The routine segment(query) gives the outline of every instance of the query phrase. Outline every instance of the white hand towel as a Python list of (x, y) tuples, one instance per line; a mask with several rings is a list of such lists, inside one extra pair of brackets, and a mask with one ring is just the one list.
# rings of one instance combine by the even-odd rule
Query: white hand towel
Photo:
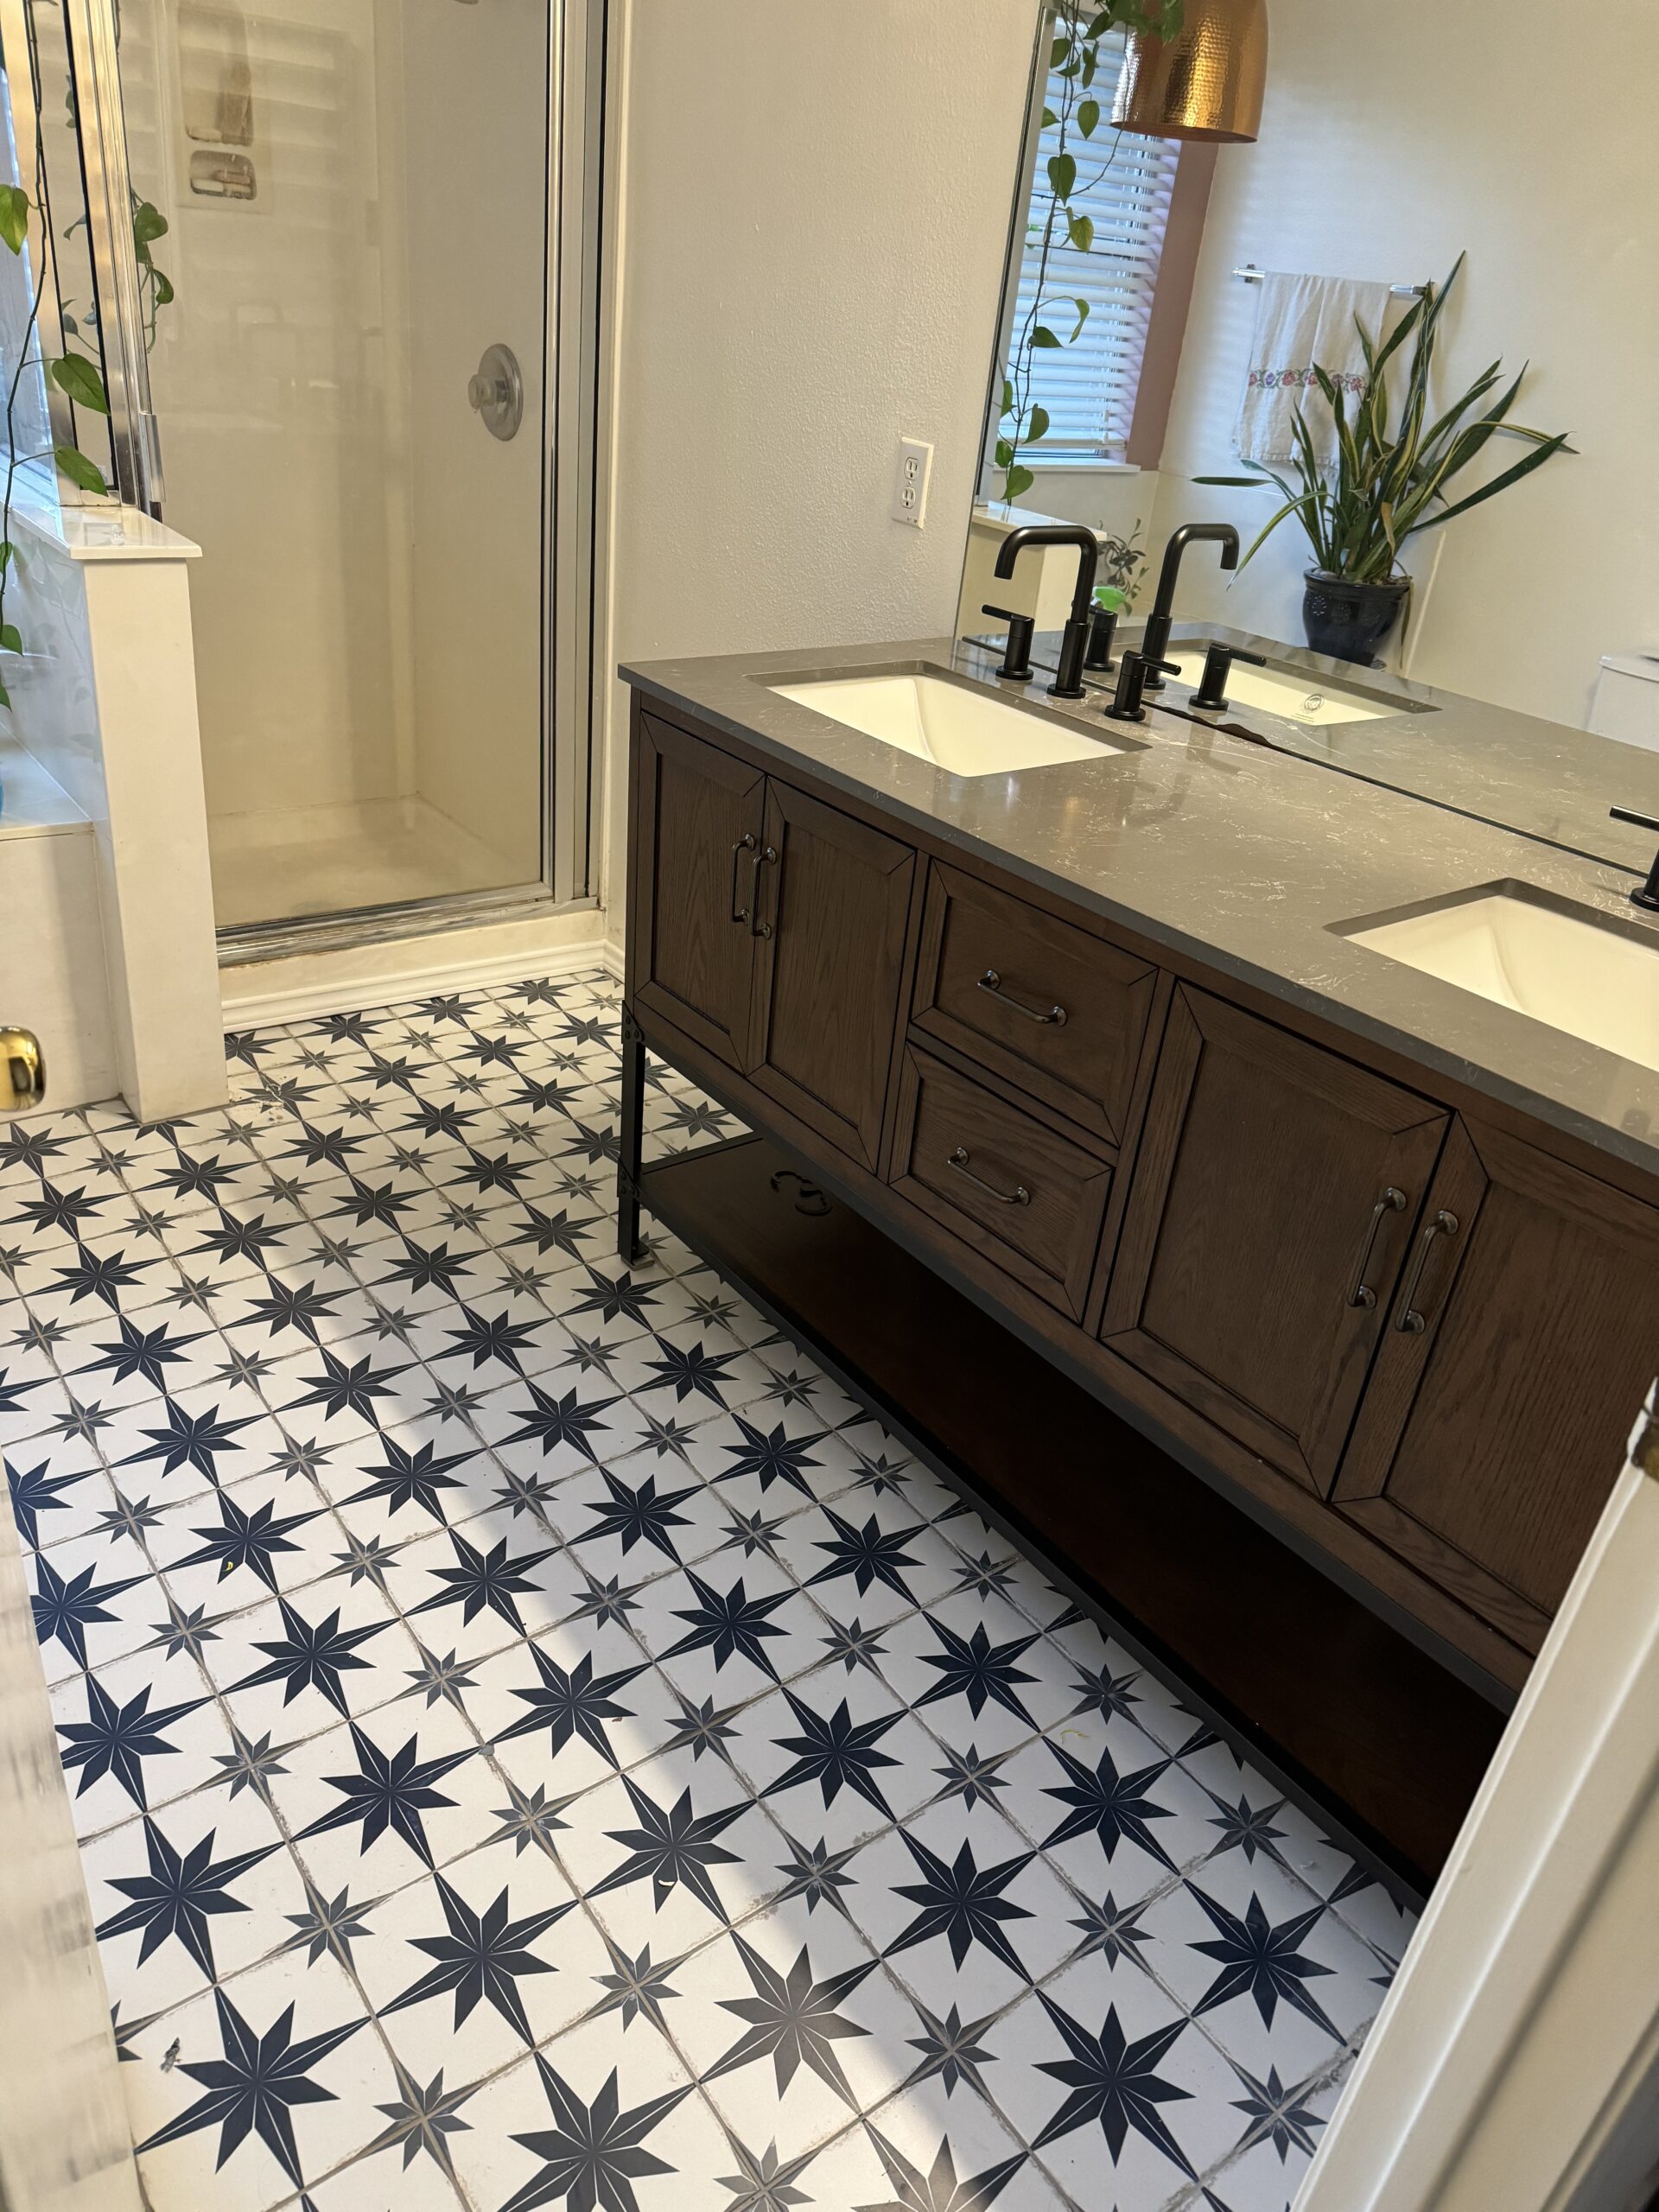
[(1322, 466), (1334, 461), (1337, 441), (1333, 415), (1312, 373), (1315, 363), (1330, 375), (1350, 407), (1363, 395), (1368, 383), (1355, 318), (1376, 344), (1407, 308), (1408, 301), (1395, 297), (1387, 283), (1268, 271), (1261, 281), (1250, 362), (1235, 433), (1236, 448), (1244, 461), (1279, 467), (1294, 459), (1292, 423), (1300, 407)]

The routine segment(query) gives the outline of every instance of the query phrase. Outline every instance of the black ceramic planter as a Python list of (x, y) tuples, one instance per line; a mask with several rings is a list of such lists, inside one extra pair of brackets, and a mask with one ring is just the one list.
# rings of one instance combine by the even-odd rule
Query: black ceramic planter
[(1305, 572), (1304, 627), (1310, 649), (1331, 657), (1369, 666), (1398, 617), (1411, 585), (1409, 578), (1401, 577), (1378, 582), (1355, 582), (1313, 568)]

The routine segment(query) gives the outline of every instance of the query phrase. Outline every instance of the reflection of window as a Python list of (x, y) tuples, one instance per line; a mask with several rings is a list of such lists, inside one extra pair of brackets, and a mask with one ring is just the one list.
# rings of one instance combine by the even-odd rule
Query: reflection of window
[[(1009, 342), (1016, 353), (1034, 321), (1052, 327), (1062, 342), (1058, 348), (1035, 350), (1030, 358), (1029, 398), (1046, 410), (1052, 424), (1039, 448), (1041, 456), (1122, 457), (1129, 438), (1180, 147), (1176, 142), (1116, 133), (1103, 121), (1087, 141), (1071, 124), (1066, 141), (1077, 162), (1077, 181), (1068, 204), (1095, 226), (1091, 247), (1086, 254), (1069, 244), (1063, 215), (1051, 224), (1045, 260), (1045, 219), (1052, 205), (1045, 167), (1058, 140), (1052, 127), (1039, 133)], [(1124, 34), (1116, 31), (1100, 41), (1101, 80), (1109, 89), (1122, 56)], [(1057, 114), (1068, 99), (1068, 88), (1057, 75), (1049, 83), (1047, 106)], [(1077, 319), (1072, 299), (1087, 299), (1090, 313), (1075, 343), (1065, 344)], [(1039, 298), (1052, 304), (1034, 314)]]
[[(16, 374), (20, 355), (27, 344), (29, 358), (18, 381), (10, 419), (19, 461), (48, 455), (52, 445), (45, 380), (38, 339), (31, 327), (35, 244), (31, 238), (19, 255), (0, 247), (0, 372), (9, 390)], [(0, 90), (0, 181), (19, 183), (9, 94)], [(4, 414), (0, 410), (0, 440), (4, 436)]]

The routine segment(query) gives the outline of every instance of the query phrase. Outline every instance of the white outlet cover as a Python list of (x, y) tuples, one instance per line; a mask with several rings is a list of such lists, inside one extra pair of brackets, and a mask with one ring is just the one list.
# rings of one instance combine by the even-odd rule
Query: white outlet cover
[(931, 443), (906, 437), (899, 439), (893, 484), (891, 513), (894, 520), (918, 528), (924, 525), (933, 450)]

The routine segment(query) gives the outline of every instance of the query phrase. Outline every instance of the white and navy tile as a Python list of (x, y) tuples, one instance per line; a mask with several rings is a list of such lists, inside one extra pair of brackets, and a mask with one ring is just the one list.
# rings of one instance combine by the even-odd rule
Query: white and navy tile
[[(1147, 1669), (660, 1224), (632, 1268), (613, 1250), (619, 991), (601, 975), (448, 995), (230, 1038), (231, 1107), (146, 1129), (111, 1107), (34, 1118), (0, 1135), (0, 1437), (116, 2018), (141, 2172), (151, 2206), (505, 2212), (582, 2201), (639, 2212), (860, 2204), (1056, 2212), (1135, 2204), (1274, 2212), (1289, 2203), (1414, 1925), (1384, 1889)], [(651, 1066), (645, 1116), (649, 1157), (739, 1133), (733, 1118), (676, 1071)]]

